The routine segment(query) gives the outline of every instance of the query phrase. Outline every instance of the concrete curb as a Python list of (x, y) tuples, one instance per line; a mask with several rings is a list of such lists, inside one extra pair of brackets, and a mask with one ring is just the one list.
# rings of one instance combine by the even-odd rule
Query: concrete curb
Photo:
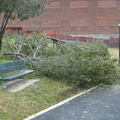
[(100, 86), (96, 86), (84, 92), (80, 93), (76, 95), (61, 102), (48, 108), (33, 115), (28, 117), (29, 118), (23, 119), (26, 120), (30, 120), (36, 117), (49, 111), (56, 108), (57, 107), (58, 107), (70, 101), (70, 100), (74, 100), (73, 99), (80, 96), (93, 90), (99, 87)]

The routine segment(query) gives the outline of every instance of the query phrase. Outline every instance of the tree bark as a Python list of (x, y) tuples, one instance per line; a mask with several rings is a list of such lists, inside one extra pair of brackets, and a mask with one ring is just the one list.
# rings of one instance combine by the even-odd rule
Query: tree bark
[(2, 41), (4, 33), (3, 31), (0, 31), (0, 52), (2, 48)]
[[(4, 14), (3, 21), (2, 19), (2, 24), (0, 28), (0, 52), (2, 48), (2, 40), (4, 35), (5, 29), (11, 14), (11, 12), (7, 13), (9, 14)], [(8, 17), (5, 17), (6, 16)]]

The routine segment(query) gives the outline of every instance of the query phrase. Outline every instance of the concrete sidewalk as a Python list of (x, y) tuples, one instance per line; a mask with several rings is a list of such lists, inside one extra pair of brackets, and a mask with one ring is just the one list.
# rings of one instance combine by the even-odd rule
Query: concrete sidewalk
[[(39, 79), (26, 79), (28, 80), (21, 79), (17, 79), (9, 82), (7, 82), (7, 88), (3, 90), (5, 90), (9, 92), (18, 92), (33, 84), (39, 81)], [(1, 85), (0, 87), (0, 90), (3, 89)]]
[(103, 85), (91, 91), (76, 97), (73, 99), (57, 107), (46, 112), (41, 113), (37, 113), (34, 117), (34, 118), (32, 117), (25, 120), (120, 120), (120, 85), (113, 85), (111, 86)]

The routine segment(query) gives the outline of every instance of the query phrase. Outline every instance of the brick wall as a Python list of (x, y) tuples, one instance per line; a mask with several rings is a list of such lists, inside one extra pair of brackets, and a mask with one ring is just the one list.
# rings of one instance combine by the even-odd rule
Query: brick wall
[(30, 18), (29, 20), (23, 22), (17, 21), (10, 21), (8, 26), (11, 27), (15, 26), (18, 27), (22, 27), (24, 31), (32, 31), (36, 30), (41, 31), (46, 31), (51, 34), (64, 35), (78, 35), (97, 34), (118, 34), (118, 21), (120, 21), (120, 0), (47, 0), (51, 3), (46, 7), (46, 12), (38, 17), (34, 18)]

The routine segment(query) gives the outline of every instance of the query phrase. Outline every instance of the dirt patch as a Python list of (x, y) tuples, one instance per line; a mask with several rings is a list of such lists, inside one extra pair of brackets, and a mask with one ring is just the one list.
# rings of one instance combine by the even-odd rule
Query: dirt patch
[(57, 96), (55, 97), (56, 101), (60, 102), (59, 101), (69, 98), (70, 97), (71, 97), (79, 92), (83, 91), (85, 90), (77, 86), (76, 87), (69, 89), (61, 93)]

